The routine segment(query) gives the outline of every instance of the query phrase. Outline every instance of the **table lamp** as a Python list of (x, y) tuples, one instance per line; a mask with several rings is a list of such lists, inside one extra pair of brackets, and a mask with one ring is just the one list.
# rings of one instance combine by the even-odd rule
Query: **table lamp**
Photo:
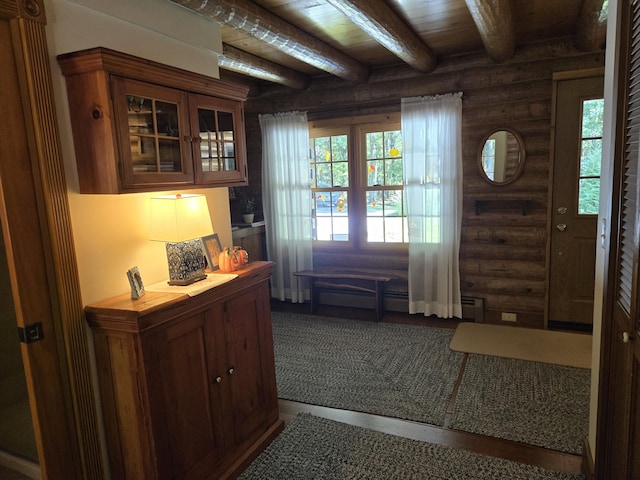
[(173, 195), (154, 197), (150, 199), (150, 240), (166, 242), (166, 246), (170, 285), (188, 285), (207, 277), (204, 271), (206, 263), (201, 237), (208, 235), (213, 233), (206, 197), (200, 194), (179, 194)]

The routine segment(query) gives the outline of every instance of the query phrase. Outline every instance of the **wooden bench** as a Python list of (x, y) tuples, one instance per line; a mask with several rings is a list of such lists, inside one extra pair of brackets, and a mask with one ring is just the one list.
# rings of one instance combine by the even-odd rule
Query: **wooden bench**
[[(297, 276), (306, 277), (310, 279), (310, 310), (311, 314), (315, 313), (318, 300), (318, 295), (317, 288), (324, 287), (369, 293), (375, 295), (376, 320), (380, 321), (384, 312), (383, 303), (383, 287), (385, 283), (390, 281), (397, 277), (389, 275), (382, 275), (350, 271), (323, 271), (306, 270), (293, 273)], [(358, 284), (363, 282), (365, 285)]]

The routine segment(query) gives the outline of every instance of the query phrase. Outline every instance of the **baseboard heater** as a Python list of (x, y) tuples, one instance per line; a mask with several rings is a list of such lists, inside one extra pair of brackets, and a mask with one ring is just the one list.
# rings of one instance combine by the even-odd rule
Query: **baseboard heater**
[[(324, 305), (364, 308), (375, 308), (375, 303), (370, 294), (364, 294), (357, 292), (346, 292), (335, 289), (319, 288), (319, 304)], [(408, 300), (407, 295), (397, 294), (386, 292), (383, 295), (384, 311), (408, 312)]]
[(465, 320), (472, 320), (477, 323), (484, 323), (484, 298), (479, 298), (463, 296), (461, 297), (462, 309), (462, 318)]
[[(356, 292), (344, 292), (332, 289), (319, 289), (319, 304), (350, 307), (369, 308), (374, 308), (373, 301), (370, 295), (363, 295)], [(484, 323), (484, 298), (466, 297), (461, 298), (463, 316), (461, 317), (465, 320), (470, 320), (479, 323)], [(385, 292), (384, 297), (384, 309), (387, 311), (408, 312), (408, 294)]]

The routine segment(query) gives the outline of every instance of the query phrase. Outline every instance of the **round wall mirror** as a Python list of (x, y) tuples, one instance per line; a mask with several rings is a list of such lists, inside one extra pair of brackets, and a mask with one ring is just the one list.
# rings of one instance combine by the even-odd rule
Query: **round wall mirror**
[(478, 154), (478, 159), (480, 170), (484, 179), (490, 183), (496, 185), (505, 185), (514, 182), (520, 175), (524, 167), (525, 157), (525, 153), (524, 142), (518, 133), (509, 129), (499, 129), (491, 132), (481, 142)]

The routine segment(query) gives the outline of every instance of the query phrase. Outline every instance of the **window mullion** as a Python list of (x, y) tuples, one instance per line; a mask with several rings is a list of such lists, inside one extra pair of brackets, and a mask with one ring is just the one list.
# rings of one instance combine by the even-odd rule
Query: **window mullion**
[(353, 141), (353, 154), (352, 169), (354, 181), (354, 190), (351, 197), (355, 200), (355, 207), (352, 222), (353, 230), (356, 234), (355, 245), (362, 246), (366, 240), (366, 203), (363, 197), (363, 190), (366, 185), (365, 164), (366, 151), (364, 134), (362, 129), (358, 126), (352, 126), (351, 130)]

